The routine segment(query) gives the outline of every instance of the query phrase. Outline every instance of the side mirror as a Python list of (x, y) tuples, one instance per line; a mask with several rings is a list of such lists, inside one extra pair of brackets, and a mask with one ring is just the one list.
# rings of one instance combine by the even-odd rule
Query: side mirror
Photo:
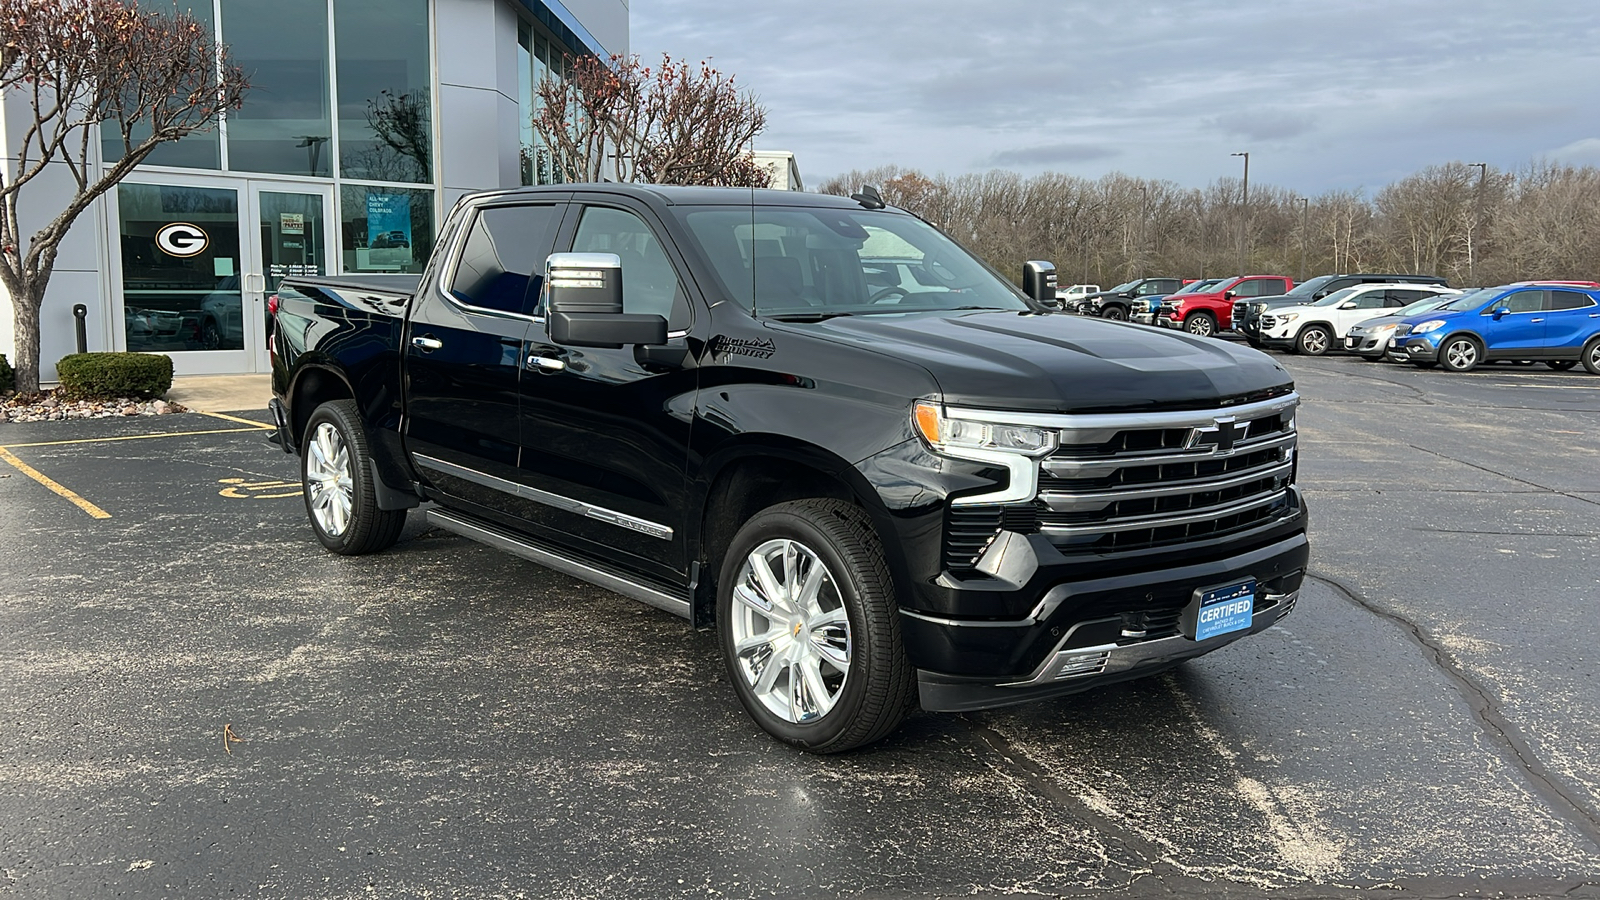
[(1511, 313), (1508, 307), (1500, 307), (1493, 310), (1492, 315), (1493, 319), (1498, 320)]
[(666, 342), (667, 322), (661, 315), (624, 314), (621, 263), (616, 253), (558, 253), (548, 256), (545, 272), (547, 323), (551, 340), (561, 345), (615, 349), (631, 344), (662, 344)]
[(1229, 290), (1224, 293), (1224, 300), (1230, 301), (1236, 298), (1238, 295), (1237, 291)]
[(1040, 260), (1031, 260), (1023, 263), (1022, 284), (1024, 293), (1042, 305), (1052, 308), (1058, 307), (1056, 292), (1057, 282), (1056, 269), (1052, 262)]
[(1348, 310), (1357, 308), (1357, 300), (1348, 300), (1341, 303), (1339, 307), (1340, 310)]

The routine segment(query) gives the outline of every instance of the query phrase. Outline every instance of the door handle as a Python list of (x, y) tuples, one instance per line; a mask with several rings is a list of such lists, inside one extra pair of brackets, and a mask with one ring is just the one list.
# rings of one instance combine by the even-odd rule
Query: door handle
[(1544, 321), (1544, 318), (1540, 317), (1541, 318), (1534, 318), (1530, 320), (1533, 323), (1539, 323)]
[(424, 336), (413, 337), (412, 342), (413, 346), (418, 348), (426, 352), (431, 352), (442, 348), (443, 342), (430, 335)]
[(551, 356), (531, 355), (527, 358), (527, 363), (530, 368), (536, 368), (544, 372), (553, 373), (565, 370), (567, 364), (564, 360)]

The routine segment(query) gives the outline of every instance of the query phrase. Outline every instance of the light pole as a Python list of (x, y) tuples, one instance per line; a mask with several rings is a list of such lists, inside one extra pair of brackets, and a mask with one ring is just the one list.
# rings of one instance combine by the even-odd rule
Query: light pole
[(1475, 260), (1473, 234), (1482, 216), (1482, 196), (1486, 177), (1487, 163), (1468, 163), (1468, 167), (1478, 167), (1480, 171), (1480, 177), (1476, 193), (1473, 226), (1469, 229), (1467, 243), (1469, 272), (1468, 279), (1469, 285), (1476, 286), (1475, 275)]
[(1148, 185), (1140, 184), (1141, 198), (1141, 213), (1139, 246), (1137, 255), (1141, 269), (1145, 264), (1145, 260), (1147, 240), (1147, 230), (1149, 214), (1148, 197), (1149, 190)]
[(1309, 198), (1302, 197), (1298, 199), (1302, 206), (1302, 218), (1300, 240), (1300, 265), (1298, 282), (1304, 283), (1306, 275), (1306, 261), (1307, 229)]
[(1242, 208), (1239, 235), (1238, 266), (1238, 274), (1242, 277), (1245, 273), (1245, 255), (1247, 223), (1249, 210), (1248, 203), (1249, 198), (1248, 194), (1249, 152), (1236, 152), (1229, 155), (1235, 157), (1243, 157), (1244, 163), (1244, 170), (1242, 196)]

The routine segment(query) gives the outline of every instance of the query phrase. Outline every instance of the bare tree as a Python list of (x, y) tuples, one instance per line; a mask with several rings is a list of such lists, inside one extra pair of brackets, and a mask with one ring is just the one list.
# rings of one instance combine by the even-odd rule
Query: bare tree
[[(60, 245), (75, 221), (89, 206), (143, 162), (157, 146), (213, 126), (227, 109), (239, 108), (248, 83), (240, 70), (228, 62), (209, 28), (188, 15), (141, 10), (132, 0), (0, 0), (0, 93), (8, 103), (22, 102), (29, 113), (18, 144), (6, 150), (17, 155), (14, 167), (0, 167), (0, 280), (14, 304), (16, 389), (23, 392), (39, 389), (40, 310)], [(56, 166), (66, 170), (75, 192), (62, 210), (30, 236), (25, 236), (19, 211), (26, 187)], [(98, 167), (90, 150), (97, 135), (121, 136), (121, 158)]]
[(754, 161), (750, 143), (765, 129), (765, 111), (753, 94), (737, 90), (734, 79), (703, 63), (693, 65), (664, 56), (659, 68), (646, 67), (635, 57), (613, 56), (609, 65), (593, 56), (569, 58), (564, 77), (551, 75), (540, 84), (533, 126), (565, 181), (599, 181), (611, 172), (623, 182), (764, 187), (770, 184), (770, 173)]

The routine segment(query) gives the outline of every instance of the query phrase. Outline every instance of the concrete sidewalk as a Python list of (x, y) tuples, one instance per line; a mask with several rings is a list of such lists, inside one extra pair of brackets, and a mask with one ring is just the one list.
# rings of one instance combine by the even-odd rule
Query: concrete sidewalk
[(178, 403), (192, 410), (207, 412), (225, 412), (258, 411), (265, 409), (271, 396), (271, 376), (267, 374), (224, 376), (176, 376), (165, 396), (166, 401)]

